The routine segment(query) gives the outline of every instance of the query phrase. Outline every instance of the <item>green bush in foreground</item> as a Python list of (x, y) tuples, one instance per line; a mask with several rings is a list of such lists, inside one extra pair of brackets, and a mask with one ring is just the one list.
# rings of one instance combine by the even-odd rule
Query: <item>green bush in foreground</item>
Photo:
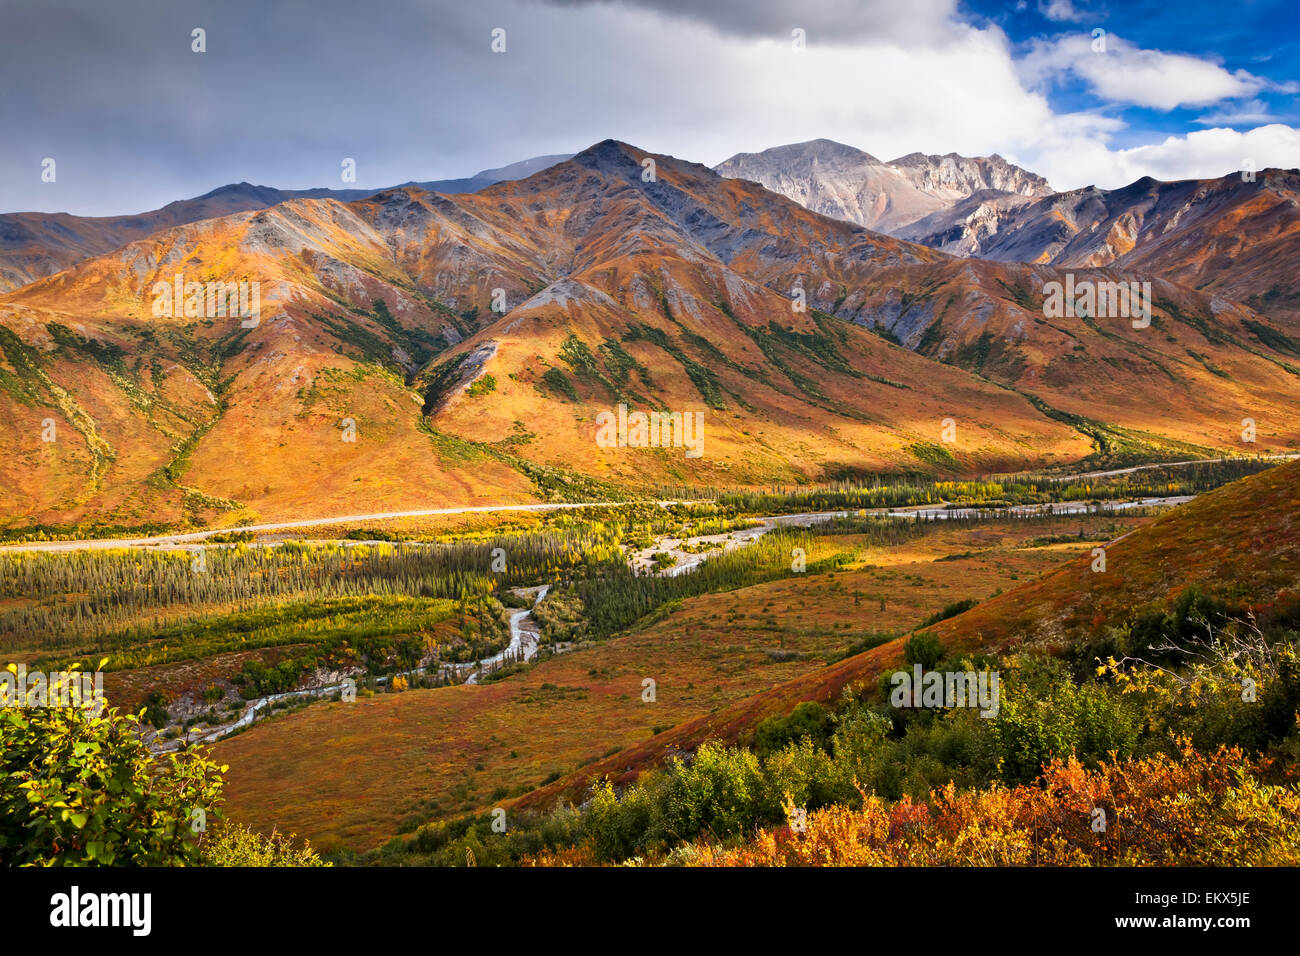
[(138, 716), (120, 713), (116, 708), (7, 706), (0, 709), (0, 866), (164, 866), (191, 865), (310, 866), (323, 865), (309, 844), (299, 848), (278, 833), (264, 838), (246, 829), (221, 825), (221, 792), (225, 770), (197, 748), (156, 758), (141, 738)]
[(154, 760), (140, 736), (134, 719), (110, 708), (97, 716), (90, 708), (6, 707), (0, 711), (0, 861), (9, 865), (178, 865), (199, 863), (200, 842), (192, 827), (218, 814), (217, 806), (225, 767), (219, 767), (200, 752), (188, 751)]

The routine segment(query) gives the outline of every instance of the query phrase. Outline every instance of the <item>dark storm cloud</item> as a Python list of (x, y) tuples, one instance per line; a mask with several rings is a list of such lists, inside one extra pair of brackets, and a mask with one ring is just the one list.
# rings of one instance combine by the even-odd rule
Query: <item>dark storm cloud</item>
[[(8, 0), (0, 7), (0, 86), (5, 92), (0, 120), (0, 211), (34, 209), (103, 214), (137, 211), (243, 179), (286, 188), (342, 185), (339, 166), (345, 157), (356, 158), (358, 187), (459, 176), (540, 153), (574, 151), (603, 137), (603, 130), (566, 120), (561, 93), (578, 79), (580, 57), (569, 67), (548, 63), (539, 83), (544, 51), (530, 50), (527, 39), (564, 14), (508, 0), (472, 3), (406, 1), (289, 3)], [(491, 29), (508, 28), (509, 55), (491, 53)], [(56, 183), (40, 182), (41, 161), (48, 156), (57, 163)], [(206, 53), (192, 52), (191, 31), (206, 29)]]
[[(574, 152), (608, 137), (700, 162), (716, 163), (736, 153), (826, 136), (889, 157), (911, 152), (1001, 153), (1031, 166), (1062, 189), (1092, 183), (1118, 187), (1144, 174), (1221, 175), (1224, 161), (1253, 155), (1261, 165), (1293, 165), (1290, 127), (1270, 126), (1251, 139), (1211, 130), (1170, 143), (1179, 126), (1159, 129), (1160, 150), (1180, 160), (1176, 167), (1139, 151), (1108, 148), (1131, 112), (1053, 112), (1052, 103), (1023, 85), (1004, 32), (961, 22), (949, 0), (314, 0), (0, 0), (0, 211), (33, 210), (99, 215), (139, 212), (240, 180), (283, 188), (380, 187), (407, 181), (460, 177), (532, 156)], [(507, 30), (507, 54), (490, 50), (494, 28)], [(206, 53), (191, 52), (191, 30), (206, 29)], [(356, 183), (341, 181), (343, 159), (356, 159)], [(42, 159), (57, 163), (57, 181), (41, 182)], [(806, 32), (806, 49), (792, 50), (791, 30)]]
[(951, 37), (950, 20), (956, 5), (954, 0), (830, 0), (643, 0), (542, 0), (550, 5), (572, 8), (586, 8), (598, 6), (654, 11), (663, 15), (707, 24), (721, 33), (739, 37), (789, 37), (793, 28), (803, 29), (810, 41), (828, 44), (848, 44), (864, 40), (881, 39), (908, 43), (927, 44)]

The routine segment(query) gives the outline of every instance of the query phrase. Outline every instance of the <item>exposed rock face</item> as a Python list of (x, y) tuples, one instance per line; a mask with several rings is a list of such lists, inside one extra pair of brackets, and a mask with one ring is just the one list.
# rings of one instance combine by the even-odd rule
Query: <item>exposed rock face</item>
[(751, 179), (822, 214), (852, 222), (874, 230), (899, 235), (904, 227), (949, 208), (976, 193), (992, 191), (1020, 196), (1046, 196), (1053, 193), (1045, 179), (1010, 163), (999, 156), (970, 158), (951, 153), (937, 157), (914, 153), (886, 163), (861, 150), (821, 138), (810, 142), (777, 147), (758, 153), (738, 154), (715, 168), (723, 177)]
[[(930, 246), (953, 255), (980, 258), (995, 236), (1027, 206), (1034, 203), (1034, 197), (991, 190), (982, 190), (950, 206), (936, 211), (897, 230), (898, 236)], [(1024, 256), (1023, 261), (1038, 262), (1041, 249), (1034, 248)]]
[(1146, 177), (1119, 189), (1106, 190), (1091, 186), (1054, 194), (1045, 179), (996, 156), (974, 158), (914, 153), (886, 162), (854, 148), (823, 139), (734, 156), (715, 168), (723, 177), (751, 179), (819, 213), (858, 224), (956, 256), (1074, 268), (1126, 267), (1168, 277), (1188, 287), (1211, 289), (1252, 305), (1300, 331), (1300, 297), (1290, 276), (1300, 252), (1300, 170), (1264, 169), (1249, 179), (1235, 173), (1218, 179), (1162, 182)]
[(1300, 329), (1300, 296), (1294, 291), (1294, 264), (1300, 254), (1300, 170), (1267, 169), (1248, 182), (1238, 173), (1216, 179), (1162, 182), (1146, 177), (1120, 189), (1104, 190), (1092, 186), (1040, 198), (982, 192), (901, 229), (897, 235), (956, 255), (1007, 262), (1025, 262), (1070, 267), (1123, 266), (1165, 276), (1189, 287), (1212, 289), (1261, 309)]
[(1054, 192), (1043, 177), (1010, 163), (997, 154), (987, 157), (964, 157), (954, 153), (935, 155), (912, 153), (891, 161), (888, 165), (909, 170), (919, 179), (920, 188), (930, 192), (954, 192), (966, 197), (986, 189), (1025, 196), (1049, 196)]

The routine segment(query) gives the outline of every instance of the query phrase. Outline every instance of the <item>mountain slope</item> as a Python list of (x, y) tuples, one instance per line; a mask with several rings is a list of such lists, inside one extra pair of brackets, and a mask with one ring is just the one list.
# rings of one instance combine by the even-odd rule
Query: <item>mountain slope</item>
[[(602, 259), (613, 254), (624, 260), (637, 242), (652, 243), (656, 257), (669, 247), (699, 246), (699, 255), (717, 255), (728, 268), (786, 297), (802, 283), (810, 307), (869, 327), (913, 350), (1036, 396), (1057, 412), (1110, 421), (1191, 444), (1240, 448), (1241, 418), (1223, 414), (1228, 407), (1269, 423), (1269, 440), (1294, 435), (1287, 420), (1295, 368), (1259, 340), (1247, 324), (1259, 322), (1251, 311), (1164, 283), (1155, 284), (1156, 307), (1151, 329), (1133, 330), (1127, 321), (1047, 321), (1041, 312), (1044, 284), (1063, 277), (1041, 270), (939, 259), (923, 250), (841, 224), (809, 222), (793, 207), (733, 179), (719, 195), (716, 182), (697, 166), (660, 163), (660, 182), (640, 187), (639, 164), (646, 155), (604, 143), (574, 161), (595, 168), (605, 189), (622, 198), (637, 220), (636, 229), (611, 233), (619, 245), (608, 249), (591, 240), (592, 221), (578, 219), (585, 242), (574, 247), (572, 236), (545, 237), (545, 223), (529, 240), (550, 249), (572, 248), (586, 257), (571, 261), (565, 281), (584, 280), (633, 309), (683, 318), (683, 308), (711, 334), (727, 334), (716, 313), (737, 312), (731, 295), (706, 268), (681, 281), (682, 290), (652, 273), (609, 272)], [(567, 163), (555, 168), (554, 182), (536, 177), (510, 190), (527, 211), (546, 209), (552, 190), (599, 189), (594, 180), (580, 181)], [(807, 334), (825, 334), (815, 313), (790, 313), (790, 302), (768, 301)], [(507, 192), (499, 188), (457, 202), (459, 208), (484, 205), (507, 209)], [(440, 272), (447, 296), (474, 283), (473, 275)], [(510, 228), (532, 229), (530, 214), (519, 210), (506, 218)], [(675, 280), (681, 263), (673, 256), (659, 266)], [(684, 343), (697, 362), (708, 365), (714, 358)], [(553, 289), (539, 302), (526, 301), (519, 311), (527, 313), (548, 301)], [(495, 331), (488, 330), (465, 350), (481, 346)], [(1131, 394), (1146, 389), (1146, 402), (1133, 404)], [(807, 382), (813, 370), (792, 366)], [(1158, 389), (1149, 384), (1153, 374), (1163, 381)]]
[(950, 253), (1002, 261), (1021, 261), (1068, 267), (1118, 266), (1157, 275), (1187, 287), (1208, 290), (1245, 303), (1285, 324), (1293, 334), (1300, 326), (1300, 289), (1295, 280), (1295, 263), (1300, 260), (1300, 170), (1267, 169), (1258, 173), (1252, 183), (1235, 174), (1218, 179), (1162, 182), (1146, 178), (1118, 190), (1080, 189), (1026, 202), (1000, 197), (973, 197), (901, 229), (899, 234)]
[[(303, 190), (286, 190), (243, 183), (225, 185), (193, 199), (177, 201), (144, 214), (110, 217), (83, 217), (66, 214), (24, 213), (0, 214), (0, 292), (18, 287), (163, 229), (239, 212), (265, 208), (296, 198), (333, 198), (344, 202), (359, 199), (383, 190), (318, 188)], [(473, 192), (498, 182), (521, 178), (569, 157), (563, 156), (540, 156), (493, 169), (483, 170), (471, 177), (403, 184), (433, 192), (450, 193)]]
[[(715, 256), (733, 271), (787, 298), (770, 306), (810, 330), (820, 319), (790, 312), (789, 296), (802, 287), (810, 308), (868, 327), (910, 349), (1032, 395), (1054, 414), (1104, 420), (1194, 445), (1239, 449), (1242, 417), (1268, 422), (1268, 440), (1285, 445), (1296, 437), (1287, 419), (1298, 371), (1288, 352), (1276, 350), (1276, 331), (1248, 308), (1157, 281), (1151, 328), (1135, 330), (1127, 320), (1044, 319), (1044, 287), (1065, 277), (1048, 270), (953, 260), (843, 224), (805, 218), (794, 204), (782, 202), (740, 180), (717, 181), (692, 164), (658, 164), (673, 175), (641, 188), (639, 162), (648, 155), (613, 144), (600, 144), (573, 161), (598, 179), (579, 180), (571, 164), (556, 166), (552, 175), (458, 200), (457, 209), (484, 206), (513, 211), (496, 229), (534, 229), (531, 210), (546, 209), (553, 191), (608, 189), (636, 227), (606, 232), (586, 217), (563, 220), (566, 231), (578, 222), (584, 242), (574, 245), (573, 235), (546, 237), (550, 220), (540, 223), (528, 241), (552, 250), (570, 248), (584, 256), (565, 265), (568, 281), (593, 276), (590, 283), (642, 311), (661, 293), (669, 314), (681, 319), (683, 301), (692, 318), (716, 328), (716, 312), (736, 311), (730, 292), (697, 270), (681, 293), (652, 274), (623, 276), (595, 267), (611, 254), (626, 260), (643, 243), (662, 256), (665, 249), (698, 247), (697, 256)], [(439, 268), (440, 296), (473, 286), (475, 276)], [(1099, 281), (1139, 278), (1131, 273), (1079, 273)], [(604, 248), (589, 234), (599, 229), (618, 245)], [(544, 262), (532, 257), (533, 268), (553, 269), (559, 258)], [(695, 360), (708, 365), (709, 353), (699, 352)], [(1142, 404), (1130, 399), (1137, 392), (1147, 393)]]
[[(1099, 449), (1110, 459), (1285, 448), (1300, 438), (1295, 369), (1251, 328), (1277, 332), (1247, 308), (1159, 281), (1151, 328), (1136, 330), (1126, 321), (1043, 318), (1043, 287), (1061, 276), (1050, 269), (963, 260), (818, 215), (749, 181), (722, 178), (704, 167), (607, 141), (530, 177), (457, 197), (397, 188), (350, 203), (309, 198), (175, 227), (0, 297), (2, 439), (14, 452), (0, 469), (13, 491), (6, 517), (27, 522), (228, 520), (251, 511), (270, 519), (550, 497), (602, 498), (610, 487), (803, 483), (898, 469), (966, 475), (1074, 462)], [(262, 321), (253, 329), (228, 316), (154, 317), (150, 290), (181, 272), (187, 281), (255, 279), (261, 286)], [(600, 447), (596, 419), (618, 407), (703, 415), (703, 455), (687, 458), (684, 447)], [(1258, 420), (1259, 444), (1242, 446), (1240, 420)], [(46, 418), (58, 425), (59, 443), (41, 441)], [(942, 440), (947, 419), (957, 427), (954, 442)]]
[[(419, 397), (405, 386), (403, 362), (412, 367), (433, 338), (459, 321), (384, 281), (398, 276), (381, 238), (335, 200), (295, 200), (272, 208), (176, 227), (13, 292), (0, 310), (5, 361), (0, 367), (0, 394), (7, 412), (0, 439), (12, 453), (0, 467), (7, 515), (53, 525), (88, 519), (129, 526), (286, 514), (347, 513), (355, 501), (436, 508), (437, 503), (531, 500), (536, 488), (522, 474), (500, 461), (467, 459), (455, 449), (439, 448), (428, 435)], [(150, 288), (178, 273), (191, 278), (261, 276), (261, 316), (256, 328), (242, 328), (240, 318), (154, 317)], [(347, 282), (354, 298), (370, 303), (365, 290), (382, 291), (393, 311), (351, 312), (325, 284)], [(43, 440), (46, 420), (54, 424), (54, 441)]]
[[(823, 139), (733, 157), (716, 168), (723, 175), (752, 179), (814, 210), (959, 256), (1075, 269), (1113, 266), (1241, 302), (1277, 322), (1293, 339), (1300, 328), (1300, 289), (1294, 279), (1294, 263), (1300, 259), (1300, 170), (1266, 169), (1247, 182), (1240, 173), (1216, 179), (1161, 182), (1147, 177), (1115, 191), (1089, 187), (1055, 194), (1043, 179), (996, 157), (925, 156), (916, 153), (885, 163), (859, 150)], [(1294, 344), (1278, 340), (1289, 353)]]
[[(750, 209), (746, 226), (705, 221), (702, 201), (669, 184), (677, 164), (664, 158), (656, 192), (676, 214), (647, 209), (643, 191), (600, 171), (614, 161), (641, 169), (619, 146), (541, 174), (529, 185), (505, 183), (480, 199), (395, 190), (351, 205), (308, 199), (170, 230), (7, 295), (0, 310), (14, 337), (15, 377), (23, 390), (5, 442), (20, 451), (6, 467), (18, 513), (47, 522), (107, 511), (116, 522), (175, 516), (186, 501), (213, 518), (212, 508), (252, 506), (265, 515), (301, 515), (383, 507), (426, 507), (435, 502), (546, 493), (503, 459), (514, 456), (631, 483), (788, 481), (863, 468), (928, 467), (912, 449), (935, 441), (945, 414), (974, 422), (961, 469), (1014, 467), (1047, 448), (1071, 458), (1087, 453), (1087, 441), (1017, 396), (928, 362), (863, 331), (823, 317), (791, 313), (787, 299), (732, 271), (683, 232), (685, 221), (721, 251), (746, 260), (777, 241), (789, 256), (826, 222), (785, 200), (778, 226), (765, 209)], [(148, 290), (177, 273), (261, 276), (263, 321), (251, 330), (230, 319), (158, 320), (149, 315)], [(600, 449), (594, 442), (593, 416), (622, 399), (638, 407), (707, 414), (704, 457), (692, 461), (677, 449)], [(380, 433), (393, 446), (465, 457), (465, 471), (485, 470), (481, 481), (449, 480), (445, 470), (392, 473), (392, 451), (351, 453), (336, 427), (344, 417), (356, 418), (360, 448)], [(493, 375), (496, 390), (475, 395), (465, 386), (444, 397), (446, 363), (484, 355), (476, 372)], [(912, 262), (913, 253), (892, 239), (874, 240), (837, 224), (862, 258)], [(55, 409), (65, 438), (52, 449), (40, 444), (38, 423)], [(418, 434), (422, 406), (436, 429), (480, 444), (469, 447)], [(538, 356), (573, 385), (574, 397), (547, 383)], [(499, 286), (512, 309), (499, 319), (487, 306)], [(731, 200), (736, 209), (767, 194), (749, 186)], [(710, 190), (724, 182), (701, 168)]]

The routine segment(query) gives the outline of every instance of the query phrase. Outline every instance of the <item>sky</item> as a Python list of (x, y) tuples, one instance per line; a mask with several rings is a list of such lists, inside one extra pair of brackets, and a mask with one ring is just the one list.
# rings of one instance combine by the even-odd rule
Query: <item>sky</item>
[[(288, 2), (248, 0), (0, 0), (0, 210), (115, 215), (144, 211), (241, 180), (288, 189), (373, 187), (462, 176), (536, 155), (575, 152), (609, 137), (711, 166), (735, 154), (822, 137), (850, 144), (886, 161), (911, 152), (1000, 155), (1045, 176), (1055, 188), (1118, 187), (1148, 175), (1163, 179), (1219, 176), (1250, 166), (1300, 167), (1300, 7), (1295, 0), (1239, 0), (1233, 3), (1057, 0), (395, 0)], [(345, 180), (345, 159), (354, 161), (355, 181)]]

